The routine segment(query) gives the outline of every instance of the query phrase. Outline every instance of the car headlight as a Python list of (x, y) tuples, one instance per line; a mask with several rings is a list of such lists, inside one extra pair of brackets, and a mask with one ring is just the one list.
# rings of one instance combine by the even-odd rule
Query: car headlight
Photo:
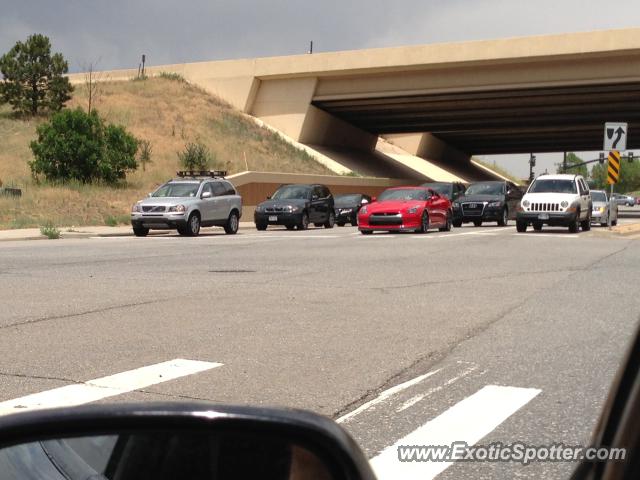
[(131, 209), (132, 214), (133, 213), (137, 212), (141, 212), (141, 206), (138, 204), (134, 204)]
[(171, 206), (168, 211), (171, 212), (183, 213), (186, 211), (186, 207), (185, 206), (180, 204), (180, 205)]
[(599, 207), (598, 210), (599, 212), (603, 213), (605, 211), (605, 207)]
[(285, 206), (285, 211), (289, 213), (291, 213), (295, 212), (299, 210), (299, 207), (295, 206), (287, 206), (286, 208)]
[(530, 201), (526, 200), (523, 200), (522, 205), (523, 207), (528, 208), (530, 207)]
[(563, 208), (567, 208), (569, 205), (568, 201), (562, 201), (561, 203), (561, 207)]
[(365, 205), (360, 209), (359, 214), (366, 214), (367, 212), (367, 206)]
[(418, 206), (412, 206), (414, 207), (410, 207), (407, 211), (407, 213), (412, 214), (414, 214), (418, 212), (419, 208)]
[(502, 202), (500, 201), (493, 201), (488, 204), (488, 207), (493, 208), (498, 208), (502, 206)]

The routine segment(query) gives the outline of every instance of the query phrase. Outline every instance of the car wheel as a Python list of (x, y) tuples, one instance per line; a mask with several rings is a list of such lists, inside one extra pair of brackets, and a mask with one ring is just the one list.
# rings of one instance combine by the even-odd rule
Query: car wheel
[(186, 225), (184, 226), (179, 226), (177, 227), (177, 231), (179, 235), (184, 236), (188, 235), (188, 230), (186, 226)]
[(462, 221), (453, 221), (453, 226), (456, 228), (461, 228), (462, 226)]
[(238, 230), (239, 226), (239, 218), (237, 212), (233, 211), (230, 214), (226, 224), (224, 227), (226, 234), (236, 234)]
[(260, 231), (263, 231), (267, 229), (268, 224), (264, 223), (256, 223), (256, 229)]
[(617, 220), (613, 220), (611, 223), (612, 226), (617, 226)]
[(309, 218), (307, 213), (303, 211), (300, 221), (298, 225), (298, 229), (303, 230), (307, 230), (309, 225)]
[(358, 226), (358, 222), (357, 217), (354, 217), (354, 219), (352, 219), (350, 223), (351, 223), (352, 226), (356, 227)]
[(361, 233), (364, 235), (369, 235), (373, 233), (373, 231), (371, 230), (361, 230)]
[(291, 224), (286, 224), (285, 226), (287, 230), (293, 230), (295, 229), (295, 225)]
[(539, 222), (535, 222), (534, 224), (533, 222), (533, 227), (534, 231), (541, 231), (543, 227), (543, 224)]
[(497, 222), (498, 226), (503, 226), (503, 227), (508, 225), (508, 211), (506, 207), (503, 209), (502, 216)]
[(526, 222), (517, 220), (516, 223), (516, 228), (517, 232), (522, 233), (526, 232), (527, 228), (527, 224)]
[(325, 228), (330, 229), (334, 227), (335, 221), (335, 213), (332, 211), (330, 211), (327, 220), (324, 225)]
[(479, 227), (482, 226), (482, 220), (476, 220), (474, 221), (473, 222), (473, 223), (475, 227)]
[(445, 221), (445, 226), (438, 229), (440, 230), (438, 231), (445, 232), (451, 231), (452, 225), (451, 216), (448, 212)]
[(572, 233), (576, 233), (579, 231), (580, 223), (581, 223), (579, 218), (580, 216), (580, 212), (578, 211), (574, 220), (573, 219), (571, 223), (569, 226), (569, 232)]
[(421, 220), (420, 228), (417, 231), (417, 233), (421, 233), (422, 234), (427, 233), (427, 232), (429, 228), (429, 217), (427, 211), (425, 210), (422, 215)]
[(586, 219), (585, 220), (581, 222), (581, 227), (582, 231), (589, 231), (591, 228), (591, 213), (589, 212)]
[(192, 213), (189, 217), (187, 225), (188, 236), (197, 236), (200, 231), (200, 217), (198, 213)]
[(321, 223), (314, 223), (314, 226), (318, 228), (322, 227), (324, 225)]
[(133, 231), (135, 236), (139, 237), (143, 237), (147, 236), (149, 232), (149, 228), (144, 227), (140, 226), (141, 227), (133, 227)]
[(345, 222), (336, 222), (336, 225), (339, 227), (343, 227), (345, 226)]

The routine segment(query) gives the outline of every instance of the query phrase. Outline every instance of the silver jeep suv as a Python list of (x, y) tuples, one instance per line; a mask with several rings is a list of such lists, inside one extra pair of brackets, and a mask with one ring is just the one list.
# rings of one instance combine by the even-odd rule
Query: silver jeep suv
[(177, 229), (180, 235), (197, 236), (201, 227), (216, 226), (224, 227), (226, 234), (233, 234), (237, 232), (242, 212), (242, 199), (232, 184), (223, 178), (227, 172), (217, 171), (180, 171), (176, 179), (171, 180), (161, 186), (146, 198), (133, 205), (131, 213), (131, 222), (135, 236), (146, 236), (150, 229)]

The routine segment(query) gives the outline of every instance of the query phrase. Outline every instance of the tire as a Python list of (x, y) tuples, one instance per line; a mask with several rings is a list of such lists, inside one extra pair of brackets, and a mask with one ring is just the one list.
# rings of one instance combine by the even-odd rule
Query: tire
[[(606, 223), (600, 223), (600, 225), (603, 229), (604, 228), (608, 226), (608, 222), (604, 222)], [(613, 226), (613, 223), (612, 224)]]
[(502, 217), (497, 222), (498, 226), (502, 226), (503, 227), (508, 225), (508, 209), (505, 207), (503, 210)]
[(186, 228), (188, 236), (198, 236), (200, 231), (200, 214), (193, 212), (189, 217)]
[(534, 222), (536, 223), (533, 223), (533, 227), (534, 231), (541, 231), (543, 227), (543, 224), (538, 222)]
[(445, 222), (445, 226), (440, 228), (439, 229), (440, 232), (446, 232), (451, 231), (452, 227), (451, 214), (449, 213), (448, 212), (446, 218)]
[(358, 225), (357, 217), (353, 217), (355, 218), (350, 222), (353, 227), (357, 227)]
[(224, 227), (225, 233), (232, 235), (237, 233), (239, 226), (239, 219), (238, 214), (235, 210), (230, 213), (227, 222)]
[(314, 226), (318, 228), (322, 227), (324, 225), (321, 223), (314, 223)]
[(612, 226), (617, 226), (617, 222), (618, 224), (617, 220), (613, 220), (611, 223)]
[(133, 231), (135, 236), (138, 237), (145, 237), (147, 236), (149, 232), (149, 228), (144, 227), (140, 226), (141, 227), (133, 227)]
[(585, 220), (581, 222), (581, 227), (582, 231), (589, 231), (591, 228), (591, 212), (590, 214), (591, 208)]
[(373, 231), (371, 230), (361, 230), (361, 234), (365, 235), (369, 235), (373, 233)]
[(453, 227), (457, 228), (461, 228), (462, 227), (462, 223), (464, 222), (460, 221), (453, 221)]
[(336, 225), (339, 227), (343, 227), (345, 226), (345, 222), (336, 222)]
[(188, 235), (188, 231), (185, 224), (185, 226), (178, 226), (177, 229), (178, 234), (182, 236), (186, 236)]
[(256, 229), (260, 231), (265, 231), (267, 228), (268, 224), (264, 223), (256, 223)]
[(309, 225), (309, 220), (308, 213), (303, 211), (300, 221), (297, 226), (299, 230), (307, 230)]
[(527, 224), (526, 222), (517, 220), (516, 223), (516, 229), (518, 233), (525, 233), (527, 230)]
[(576, 233), (578, 232), (580, 227), (580, 223), (581, 223), (579, 218), (580, 216), (580, 212), (578, 211), (575, 218), (571, 223), (568, 228), (570, 233)]
[(420, 228), (415, 232), (423, 234), (428, 232), (429, 227), (429, 217), (427, 212), (425, 211), (424, 210), (421, 219), (421, 223)]
[(473, 222), (474, 226), (477, 227), (481, 227), (483, 223), (482, 220), (476, 220), (474, 221)]
[(289, 224), (285, 225), (286, 229), (289, 230), (293, 230), (295, 229), (295, 225), (293, 224)]
[(327, 220), (324, 224), (324, 227), (328, 229), (330, 229), (334, 227), (335, 223), (335, 213), (332, 211), (330, 211)]

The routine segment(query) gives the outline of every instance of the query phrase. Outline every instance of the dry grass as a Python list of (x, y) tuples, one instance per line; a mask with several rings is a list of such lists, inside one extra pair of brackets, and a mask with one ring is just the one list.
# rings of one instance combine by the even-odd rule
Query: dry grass
[[(6, 105), (0, 108), (0, 177), (6, 186), (15, 185), (23, 188), (23, 197), (18, 199), (0, 197), (0, 228), (19, 228), (39, 226), (47, 222), (60, 226), (113, 224), (114, 219), (124, 220), (132, 204), (167, 179), (173, 176), (178, 168), (177, 152), (183, 149), (187, 142), (198, 140), (205, 144), (215, 156), (214, 168), (228, 170), (230, 174), (248, 169), (253, 170), (299, 173), (332, 174), (329, 170), (266, 129), (259, 127), (218, 99), (178, 79), (155, 78), (142, 81), (114, 82), (101, 84), (95, 108), (109, 121), (123, 125), (139, 138), (149, 140), (153, 146), (152, 163), (148, 165), (145, 173), (140, 169), (128, 176), (127, 184), (120, 188), (91, 185), (37, 185), (31, 179), (27, 162), (32, 159), (29, 143), (35, 136), (36, 125), (44, 119), (26, 120), (13, 119)], [(86, 98), (80, 85), (68, 106), (86, 108)]]

